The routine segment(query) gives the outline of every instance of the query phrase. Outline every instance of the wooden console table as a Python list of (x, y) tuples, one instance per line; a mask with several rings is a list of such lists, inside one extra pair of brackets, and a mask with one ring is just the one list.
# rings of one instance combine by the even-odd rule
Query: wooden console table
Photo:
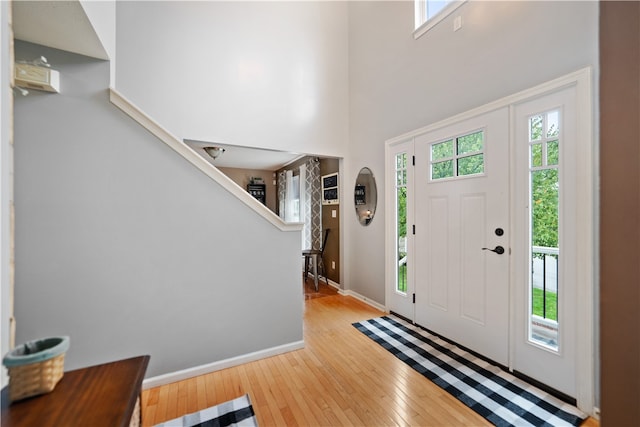
[(84, 426), (127, 427), (141, 424), (139, 399), (143, 380), (150, 357), (146, 355), (76, 370), (65, 372), (63, 377), (52, 392), (9, 404), (8, 399), (8, 386), (3, 389), (1, 395), (1, 427), (54, 426), (59, 427)]

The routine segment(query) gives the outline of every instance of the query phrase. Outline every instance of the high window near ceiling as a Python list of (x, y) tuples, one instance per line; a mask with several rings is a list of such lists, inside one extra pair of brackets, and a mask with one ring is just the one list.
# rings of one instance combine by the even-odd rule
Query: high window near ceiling
[(424, 34), (462, 5), (467, 0), (415, 0), (415, 26), (414, 37), (417, 38)]

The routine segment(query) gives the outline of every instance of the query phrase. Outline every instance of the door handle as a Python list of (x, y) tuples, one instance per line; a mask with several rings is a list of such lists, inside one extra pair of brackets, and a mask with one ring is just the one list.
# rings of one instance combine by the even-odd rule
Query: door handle
[(488, 250), (500, 255), (503, 254), (504, 254), (505, 250), (502, 246), (497, 246), (493, 249), (487, 248), (485, 247), (481, 249), (484, 250)]

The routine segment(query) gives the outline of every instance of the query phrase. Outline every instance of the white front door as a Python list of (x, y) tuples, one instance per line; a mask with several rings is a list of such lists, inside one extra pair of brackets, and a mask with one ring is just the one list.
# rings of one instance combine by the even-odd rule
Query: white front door
[(415, 200), (416, 206), (415, 265), (416, 289), (415, 322), (495, 361), (506, 366), (509, 360), (509, 108), (504, 107), (415, 137)]
[[(591, 413), (594, 406), (594, 280), (596, 267), (594, 213), (595, 164), (592, 125), (591, 74), (588, 68), (387, 141), (387, 287), (387, 306), (420, 325), (577, 400), (578, 408)], [(403, 261), (399, 247), (407, 251), (407, 285), (398, 293), (398, 267)], [(397, 155), (413, 150), (416, 165), (404, 172), (399, 169)], [(406, 215), (398, 215), (398, 191), (403, 184), (406, 188)], [(398, 217), (405, 223), (407, 245), (399, 244)]]
[[(513, 250), (515, 273), (514, 290), (515, 300), (514, 348), (513, 369), (543, 383), (572, 397), (576, 397), (576, 348), (577, 314), (578, 254), (583, 248), (578, 247), (581, 212), (590, 208), (579, 202), (577, 163), (581, 151), (588, 149), (587, 141), (577, 141), (576, 88), (572, 86), (545, 96), (514, 106), (514, 150), (515, 172), (513, 213), (515, 228)], [(589, 269), (589, 265), (582, 265), (580, 269)]]

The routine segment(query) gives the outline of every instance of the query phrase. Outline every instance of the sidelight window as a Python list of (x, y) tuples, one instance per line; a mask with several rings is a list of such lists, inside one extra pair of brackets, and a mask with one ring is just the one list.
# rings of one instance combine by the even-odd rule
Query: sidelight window
[(559, 151), (561, 138), (560, 127), (560, 110), (554, 110), (528, 117), (528, 126), (530, 185), (530, 250), (531, 264), (529, 291), (530, 302), (529, 307), (529, 341), (546, 347), (558, 352), (558, 304), (560, 282), (558, 279), (560, 250), (559, 245), (559, 194), (560, 190), (559, 171)]
[(407, 290), (407, 200), (407, 153), (398, 153), (396, 156), (396, 184), (395, 188), (396, 200), (396, 258), (397, 262), (396, 287), (396, 291), (405, 294)]

